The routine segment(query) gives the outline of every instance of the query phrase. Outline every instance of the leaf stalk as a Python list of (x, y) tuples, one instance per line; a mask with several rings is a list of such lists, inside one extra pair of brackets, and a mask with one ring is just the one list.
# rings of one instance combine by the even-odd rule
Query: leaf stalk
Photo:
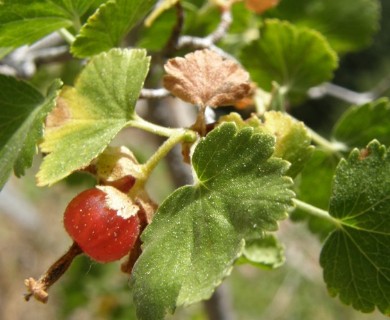
[(137, 115), (134, 115), (133, 119), (128, 122), (126, 126), (137, 128), (161, 136), (170, 138), (170, 137), (178, 135), (182, 136), (182, 140), (186, 142), (193, 142), (196, 140), (197, 136), (195, 132), (191, 130), (179, 128), (169, 128), (154, 124), (145, 120)]
[(293, 201), (296, 207), (309, 214), (317, 217), (327, 221), (334, 225), (335, 227), (340, 228), (341, 228), (341, 222), (338, 220), (334, 218), (326, 211), (307, 203), (297, 199), (293, 199)]
[(64, 28), (61, 28), (58, 32), (65, 41), (71, 45), (75, 40), (75, 36), (69, 32), (69, 31)]

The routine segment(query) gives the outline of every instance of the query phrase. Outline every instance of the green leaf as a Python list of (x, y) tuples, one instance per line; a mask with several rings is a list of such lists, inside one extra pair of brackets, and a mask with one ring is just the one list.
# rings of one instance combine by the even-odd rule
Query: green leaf
[(156, 19), (150, 27), (143, 26), (142, 30), (139, 32), (142, 36), (137, 43), (137, 46), (153, 51), (157, 52), (163, 49), (167, 43), (171, 35), (173, 29), (176, 23), (176, 17), (177, 15), (176, 11), (171, 9), (164, 12)]
[(279, 267), (284, 264), (285, 260), (284, 252), (284, 248), (282, 244), (272, 235), (268, 234), (261, 238), (250, 240), (246, 242), (242, 257), (237, 262), (241, 264), (248, 263), (262, 269), (273, 269)]
[(338, 296), (345, 304), (351, 304), (354, 308), (363, 312), (371, 312), (377, 307), (383, 314), (390, 315), (390, 190), (390, 155), (384, 146), (375, 141), (366, 148), (360, 152), (356, 149), (352, 151), (347, 160), (342, 160), (337, 169), (334, 181), (329, 213), (340, 222), (338, 230), (332, 233), (326, 242), (321, 252), (320, 263), (324, 270), (324, 279), (331, 295)]
[(48, 127), (41, 148), (43, 152), (50, 153), (45, 157), (37, 176), (39, 185), (49, 185), (65, 177), (75, 170), (82, 168), (103, 151), (108, 144), (135, 114), (134, 108), (148, 70), (149, 60), (144, 50), (127, 50), (113, 49), (107, 53), (104, 53), (92, 58), (80, 75), (76, 82), (75, 87), (65, 87), (62, 91), (57, 104), (57, 112), (61, 117), (54, 118), (53, 124)]
[[(297, 188), (296, 190), (299, 200), (310, 204), (324, 210), (328, 210), (329, 204), (329, 200), (331, 193), (331, 185), (336, 167), (339, 161), (337, 157), (320, 149), (315, 149), (311, 157), (306, 164), (297, 180)], [(294, 221), (307, 221), (308, 225), (310, 231), (318, 235), (321, 239), (325, 239), (334, 228), (335, 226), (325, 220), (309, 214), (299, 209), (295, 209), (290, 215), (290, 218)]]
[(355, 147), (364, 148), (371, 140), (376, 139), (386, 145), (390, 145), (390, 104), (389, 99), (383, 98), (360, 106), (352, 107), (346, 111), (335, 126), (333, 133), (334, 139), (344, 143), (350, 148)]
[(55, 3), (66, 9), (69, 13), (70, 18), (71, 17), (79, 17), (81, 16), (88, 11), (91, 7), (94, 8), (98, 6), (102, 3), (106, 1), (107, 0), (55, 0), (51, 0)]
[(55, 81), (48, 91), (47, 96), (43, 96), (35, 89), (25, 82), (19, 81), (10, 77), (0, 75), (0, 87), (2, 88), (0, 92), (0, 189), (4, 185), (13, 169), (16, 175), (19, 177), (24, 174), (26, 168), (31, 167), (33, 158), (37, 150), (37, 145), (42, 137), (44, 119), (54, 106), (58, 91), (61, 85), (60, 81)]
[(171, 8), (177, 4), (179, 0), (163, 0), (158, 2), (158, 4), (154, 9), (148, 16), (145, 20), (145, 25), (148, 27), (150, 27), (159, 16), (165, 11)]
[(26, 44), (30, 44), (58, 29), (68, 27), (72, 25), (72, 18), (66, 10), (54, 1), (40, 0), (30, 1), (32, 0), (6, 0), (0, 2), (0, 47), (17, 47)]
[(71, 52), (78, 57), (88, 57), (110, 49), (119, 45), (124, 36), (140, 21), (152, 7), (155, 1), (153, 0), (111, 0), (104, 4), (88, 19), (87, 23), (83, 26), (71, 47)]
[(143, 253), (137, 262), (132, 274), (133, 295), (139, 319), (163, 319), (166, 312), (173, 312), (176, 306), (187, 305), (210, 297), (213, 291), (230, 272), (234, 262), (242, 253), (244, 240), (257, 239), (266, 231), (273, 231), (277, 229), (277, 221), (286, 217), (286, 210), (291, 206), (294, 193), (290, 190), (292, 183), (290, 178), (283, 176), (288, 166), (287, 162), (277, 158), (272, 158), (274, 139), (270, 135), (256, 132), (251, 128), (238, 129), (234, 123), (225, 123), (216, 128), (200, 141), (194, 152), (192, 161), (196, 184), (179, 188), (163, 202), (151, 223), (142, 235)]
[(311, 145), (311, 138), (304, 124), (295, 120), (285, 113), (272, 111), (264, 113), (264, 127), (277, 137), (276, 142), (274, 156), (282, 158), (292, 164), (287, 173), (287, 174), (293, 178), (301, 171), (313, 152), (313, 148)]
[(285, 91), (291, 95), (302, 95), (311, 87), (326, 81), (332, 78), (333, 72), (337, 65), (337, 57), (324, 38), (316, 31), (305, 29), (300, 29), (287, 22), (283, 22), (276, 20), (267, 20), (264, 25), (260, 30), (261, 38), (244, 47), (240, 59), (251, 75), (253, 80), (264, 90), (271, 91), (272, 87), (272, 82), (275, 81), (283, 87)]
[(327, 38), (333, 48), (339, 52), (355, 51), (362, 48), (370, 43), (373, 35), (379, 26), (380, 12), (380, 2), (376, 0), (345, 0), (341, 1), (335, 0), (296, 0), (292, 1), (282, 1), (271, 14), (281, 19), (288, 20), (297, 25), (311, 28), (319, 31)]
[(294, 178), (303, 168), (305, 164), (309, 159), (313, 151), (313, 147), (311, 145), (311, 138), (305, 126), (302, 122), (297, 121), (285, 113), (272, 111), (264, 113), (262, 122), (256, 115), (252, 115), (251, 117), (244, 121), (238, 113), (231, 113), (219, 118), (219, 123), (228, 122), (233, 122), (240, 128), (250, 126), (258, 130), (269, 133), (275, 136), (276, 138), (275, 150), (273, 155), (290, 162), (291, 166), (286, 174)]

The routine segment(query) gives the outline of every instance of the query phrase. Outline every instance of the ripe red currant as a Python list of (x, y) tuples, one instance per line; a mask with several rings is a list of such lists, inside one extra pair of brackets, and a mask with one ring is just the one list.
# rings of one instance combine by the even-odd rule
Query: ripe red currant
[(110, 186), (105, 186), (85, 190), (75, 197), (68, 205), (64, 214), (64, 224), (65, 228), (74, 241), (78, 244), (85, 253), (93, 259), (99, 262), (108, 262), (118, 260), (127, 254), (132, 248), (140, 232), (140, 222), (137, 214), (140, 208), (131, 201), (125, 194)]

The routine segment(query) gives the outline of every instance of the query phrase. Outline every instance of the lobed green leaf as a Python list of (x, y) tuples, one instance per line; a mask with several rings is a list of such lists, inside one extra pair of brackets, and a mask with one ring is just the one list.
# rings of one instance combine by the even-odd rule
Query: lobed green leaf
[(340, 222), (339, 228), (330, 235), (321, 252), (320, 262), (324, 270), (324, 279), (332, 296), (338, 295), (344, 303), (351, 304), (354, 308), (363, 312), (371, 312), (377, 307), (383, 314), (390, 315), (390, 198), (390, 153), (385, 147), (374, 141), (361, 151), (353, 150), (347, 160), (342, 160), (338, 166), (334, 180), (330, 208), (330, 214)]
[(390, 103), (388, 98), (384, 98), (359, 106), (353, 106), (344, 113), (335, 126), (333, 130), (333, 136), (336, 140), (345, 144), (351, 148), (355, 147), (362, 148), (366, 146), (371, 140), (376, 139), (386, 145), (390, 145)]
[(119, 46), (122, 39), (146, 14), (152, 7), (155, 1), (151, 0), (134, 1), (130, 0), (111, 0), (100, 6), (98, 10), (89, 18), (86, 24), (82, 27), (71, 48), (71, 52), (78, 57), (88, 57), (110, 49)]
[(291, 95), (303, 95), (309, 88), (331, 79), (333, 72), (337, 66), (337, 57), (335, 53), (331, 48), (324, 37), (314, 30), (304, 29), (298, 28), (287, 22), (283, 22), (276, 20), (266, 20), (263, 26), (260, 30), (261, 38), (255, 41), (243, 48), (240, 59), (250, 73), (253, 80), (262, 88), (267, 91), (271, 91), (274, 80), (283, 87), (285, 92)]
[(196, 181), (195, 185), (179, 188), (165, 200), (158, 210), (152, 222), (143, 233), (143, 252), (136, 264), (132, 274), (133, 293), (139, 319), (163, 319), (166, 312), (173, 312), (176, 306), (187, 305), (210, 297), (213, 291), (230, 272), (234, 262), (242, 253), (245, 240), (258, 239), (266, 231), (273, 231), (277, 229), (277, 221), (286, 217), (286, 211), (291, 206), (293, 194), (291, 190), (292, 180), (284, 175), (288, 167), (288, 163), (278, 158), (272, 158), (274, 139), (271, 135), (257, 132), (251, 128), (238, 129), (234, 123), (225, 123), (215, 129), (199, 142), (193, 154), (192, 162)]
[(313, 152), (313, 148), (311, 145), (311, 138), (304, 124), (294, 119), (285, 113), (273, 111), (269, 111), (264, 113), (262, 121), (256, 115), (252, 115), (251, 117), (244, 121), (240, 115), (236, 113), (231, 113), (219, 118), (219, 123), (230, 122), (234, 122), (239, 128), (252, 127), (261, 132), (266, 132), (275, 136), (276, 138), (275, 148), (273, 156), (281, 158), (289, 162), (290, 163), (290, 167), (286, 174), (287, 175), (293, 178), (301, 171)]
[(0, 5), (0, 47), (17, 47), (26, 44), (30, 44), (38, 40), (42, 37), (58, 29), (71, 26), (72, 22), (66, 10), (52, 1), (39, 0), (35, 1), (23, 0), (4, 0)]
[(41, 140), (43, 132), (43, 123), (46, 116), (55, 106), (55, 100), (62, 82), (56, 80), (49, 89), (46, 98), (42, 94), (25, 82), (16, 80), (15, 78), (0, 75), (0, 85), (2, 89), (0, 92), (0, 189), (4, 185), (13, 169), (16, 176), (21, 177), (24, 173), (26, 168), (31, 167), (33, 158), (37, 150), (37, 145)]
[(54, 117), (54, 123), (47, 128), (41, 148), (43, 152), (50, 153), (45, 157), (37, 176), (39, 185), (49, 185), (60, 180), (76, 170), (85, 166), (105, 149), (108, 144), (135, 114), (134, 108), (148, 71), (149, 61), (144, 50), (127, 50), (113, 49), (107, 53), (103, 53), (91, 59), (76, 81), (75, 87), (65, 87), (62, 91), (57, 104), (57, 112), (60, 116), (59, 120)]
[(355, 51), (366, 46), (371, 42), (373, 34), (378, 30), (380, 15), (380, 1), (374, 0), (346, 0), (342, 1), (334, 0), (297, 0), (293, 1), (282, 1), (271, 14), (273, 17), (277, 17), (284, 20), (288, 20), (298, 26), (308, 27), (316, 30), (322, 33), (328, 40), (331, 45), (336, 51), (341, 52)]

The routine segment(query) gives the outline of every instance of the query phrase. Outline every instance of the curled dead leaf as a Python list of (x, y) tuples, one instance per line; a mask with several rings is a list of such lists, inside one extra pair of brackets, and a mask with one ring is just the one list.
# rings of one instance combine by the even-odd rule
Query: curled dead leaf
[(242, 99), (248, 95), (251, 89), (249, 81), (249, 74), (235, 62), (224, 58), (211, 50), (205, 49), (188, 54), (184, 58), (180, 57), (170, 59), (164, 66), (167, 73), (163, 78), (164, 87), (176, 96), (187, 102), (203, 107), (208, 106), (215, 107), (234, 104), (237, 101)]
[(245, 0), (245, 4), (248, 9), (259, 14), (264, 12), (265, 11), (274, 7), (279, 3), (279, 0)]

